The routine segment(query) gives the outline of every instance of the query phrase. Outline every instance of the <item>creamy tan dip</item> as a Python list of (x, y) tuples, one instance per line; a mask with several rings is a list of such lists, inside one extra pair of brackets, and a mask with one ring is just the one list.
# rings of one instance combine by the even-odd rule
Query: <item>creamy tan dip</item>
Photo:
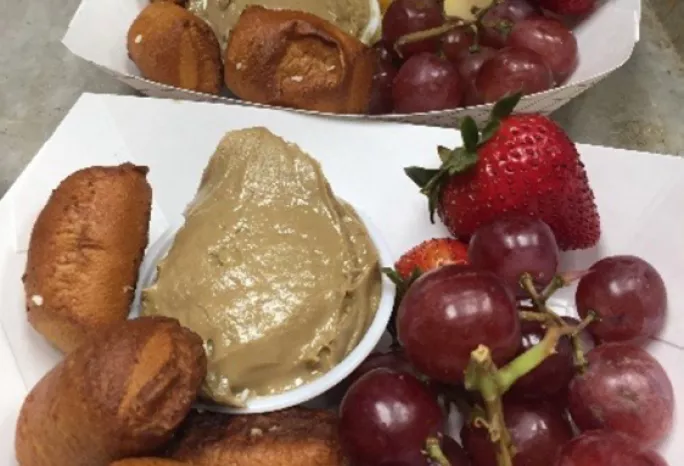
[(379, 303), (381, 284), (378, 255), (364, 226), (353, 209), (335, 197), (317, 161), (262, 127), (230, 132), (223, 138), (205, 170), (198, 192), (185, 213), (185, 224), (179, 231), (167, 256), (159, 263), (157, 282), (143, 292), (143, 314), (172, 316), (204, 338), (208, 359), (208, 373), (204, 388), (205, 395), (220, 403), (239, 406), (250, 396), (281, 393), (320, 376), (342, 360), (359, 342), (373, 319)]
[(189, 10), (207, 21), (213, 28), (223, 48), (224, 47), (230, 31), (237, 22), (243, 10), (247, 7), (253, 5), (259, 5), (266, 8), (302, 11), (314, 14), (333, 23), (341, 29), (353, 36), (361, 38), (370, 21), (371, 15), (370, 0), (189, 0), (188, 5)]

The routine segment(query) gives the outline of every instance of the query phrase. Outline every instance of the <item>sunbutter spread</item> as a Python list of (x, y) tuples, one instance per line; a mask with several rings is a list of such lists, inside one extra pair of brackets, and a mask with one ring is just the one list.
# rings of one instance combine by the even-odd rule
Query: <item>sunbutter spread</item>
[(189, 0), (188, 9), (195, 14), (206, 20), (213, 28), (221, 44), (225, 46), (229, 32), (237, 22), (243, 10), (249, 6), (258, 5), (273, 9), (283, 9), (308, 12), (329, 21), (350, 35), (361, 38), (370, 21), (371, 15), (370, 0)]
[(341, 361), (359, 342), (373, 318), (379, 304), (381, 281), (378, 256), (364, 225), (351, 207), (335, 197), (318, 163), (294, 145), (287, 143), (263, 127), (229, 132), (222, 140), (204, 172), (198, 192), (186, 211), (184, 225), (178, 232), (167, 256), (158, 264), (158, 280), (143, 293), (143, 314), (172, 316), (204, 338), (208, 359), (208, 372), (203, 393), (218, 403), (242, 406), (248, 396), (280, 393), (316, 378)]

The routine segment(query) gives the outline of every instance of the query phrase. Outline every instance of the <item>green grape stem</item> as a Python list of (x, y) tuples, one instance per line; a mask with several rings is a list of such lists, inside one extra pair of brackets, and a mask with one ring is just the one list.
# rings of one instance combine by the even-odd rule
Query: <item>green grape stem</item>
[(585, 319), (584, 319), (575, 327), (573, 332), (571, 335), (571, 339), (573, 347), (574, 366), (580, 373), (584, 372), (588, 364), (585, 355), (585, 349), (582, 344), (580, 334), (590, 324), (598, 319), (597, 315), (594, 311), (590, 311)]
[(581, 278), (586, 275), (589, 271), (577, 271), (556, 275), (553, 279), (540, 295), (534, 286), (534, 282), (530, 274), (525, 273), (521, 276), (520, 283), (530, 297), (537, 311), (530, 311), (526, 309), (519, 311), (520, 318), (524, 320), (540, 322), (547, 327), (556, 326), (565, 329), (571, 328), (574, 330), (570, 334), (573, 347), (574, 364), (578, 371), (583, 372), (587, 364), (583, 347), (580, 336), (580, 333), (598, 317), (596, 313), (592, 311), (579, 325), (573, 327), (568, 324), (546, 304), (549, 298), (559, 289)]
[(461, 20), (456, 20), (447, 22), (439, 26), (432, 28), (409, 33), (400, 37), (395, 41), (394, 48), (395, 53), (401, 58), (403, 58), (401, 48), (405, 45), (441, 36), (446, 33), (461, 26), (469, 24)]
[(404, 58), (401, 49), (405, 45), (429, 39), (441, 37), (448, 32), (459, 27), (466, 26), (472, 27), (477, 32), (484, 16), (491, 8), (503, 2), (503, 0), (494, 0), (487, 6), (479, 9), (474, 13), (475, 19), (470, 21), (455, 17), (445, 17), (445, 23), (436, 27), (410, 33), (403, 35), (396, 40), (394, 46), (394, 50), (400, 58)]
[(451, 466), (450, 462), (443, 452), (440, 446), (438, 439), (434, 437), (430, 437), (426, 440), (425, 451), (425, 456), (430, 460), (435, 463), (439, 466)]
[(548, 324), (551, 319), (548, 314), (534, 311), (523, 310), (519, 310), (519, 318), (524, 321), (537, 322), (543, 324)]
[[(539, 294), (534, 284), (534, 281), (532, 277), (529, 273), (525, 273), (521, 276), (520, 283), (521, 285), (529, 295), (535, 307), (538, 311), (547, 315), (558, 325), (561, 326), (567, 325), (560, 317), (560, 316), (547, 306), (546, 303), (551, 294), (545, 295), (547, 293)], [(559, 283), (566, 283), (560, 278), (552, 280), (547, 289), (548, 290), (553, 289), (553, 292), (560, 288)]]
[(471, 353), (471, 359), (465, 373), (465, 389), (479, 392), (485, 405), (486, 417), (484, 424), (488, 426), (491, 441), (497, 444), (497, 466), (512, 466), (515, 449), (509, 432), (505, 425), (504, 419), (502, 397), (516, 381), (536, 368), (549, 356), (555, 353), (557, 343), (563, 336), (570, 335), (574, 332), (574, 328), (569, 326), (550, 326), (542, 340), (536, 345), (530, 348), (501, 368), (497, 368), (492, 359), (490, 350), (486, 346), (481, 345)]
[(540, 297), (542, 302), (546, 303), (551, 296), (558, 290), (568, 285), (569, 284), (563, 276), (559, 275), (555, 275), (551, 281), (547, 286), (542, 292)]
[(498, 466), (512, 466), (513, 450), (512, 440), (505, 424), (501, 397), (503, 393), (498, 384), (497, 375), (498, 371), (491, 357), (490, 350), (485, 346), (481, 345), (472, 352), (470, 362), (466, 371), (465, 382), (466, 389), (477, 391), (481, 394), (485, 407), (486, 421), (480, 423), (488, 429), (491, 441), (497, 444), (496, 458)]

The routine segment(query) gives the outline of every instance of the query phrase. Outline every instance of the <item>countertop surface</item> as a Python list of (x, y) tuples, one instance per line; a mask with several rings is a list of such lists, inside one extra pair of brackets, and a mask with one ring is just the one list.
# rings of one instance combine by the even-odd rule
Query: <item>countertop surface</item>
[[(59, 42), (80, 0), (54, 0), (30, 1), (0, 0), (0, 29), (4, 43), (0, 50), (0, 196), (4, 193), (55, 128), (82, 92), (131, 94), (132, 90), (72, 54)], [(602, 82), (559, 110), (554, 116), (568, 131), (571, 137), (578, 142), (680, 155), (684, 155), (684, 59), (684, 3), (671, 0), (644, 0), (641, 38), (629, 62)]]

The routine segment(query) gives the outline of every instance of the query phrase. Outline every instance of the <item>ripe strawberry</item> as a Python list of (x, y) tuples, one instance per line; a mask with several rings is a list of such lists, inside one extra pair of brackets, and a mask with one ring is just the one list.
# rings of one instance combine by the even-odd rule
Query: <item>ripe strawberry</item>
[(466, 242), (478, 227), (493, 220), (505, 212), (526, 213), (540, 218), (551, 227), (561, 250), (588, 248), (596, 244), (600, 235), (599, 216), (585, 170), (574, 145), (560, 127), (545, 116), (534, 114), (510, 115), (521, 96), (517, 95), (501, 100), (494, 108), (491, 120), (481, 133), (472, 119), (466, 116), (461, 128), (464, 147), (454, 149), (438, 148), (442, 164), (439, 169), (407, 168), (406, 173), (428, 197), (431, 219), (435, 210), (453, 235)]
[(403, 280), (408, 280), (416, 268), (422, 273), (442, 266), (448, 264), (468, 264), (467, 245), (455, 239), (449, 238), (429, 239), (416, 246), (404, 254), (400, 258), (395, 264), (395, 268), (397, 272)]
[(596, 5), (596, 0), (536, 0), (538, 6), (551, 12), (559, 15), (576, 16), (584, 16), (592, 12)]

